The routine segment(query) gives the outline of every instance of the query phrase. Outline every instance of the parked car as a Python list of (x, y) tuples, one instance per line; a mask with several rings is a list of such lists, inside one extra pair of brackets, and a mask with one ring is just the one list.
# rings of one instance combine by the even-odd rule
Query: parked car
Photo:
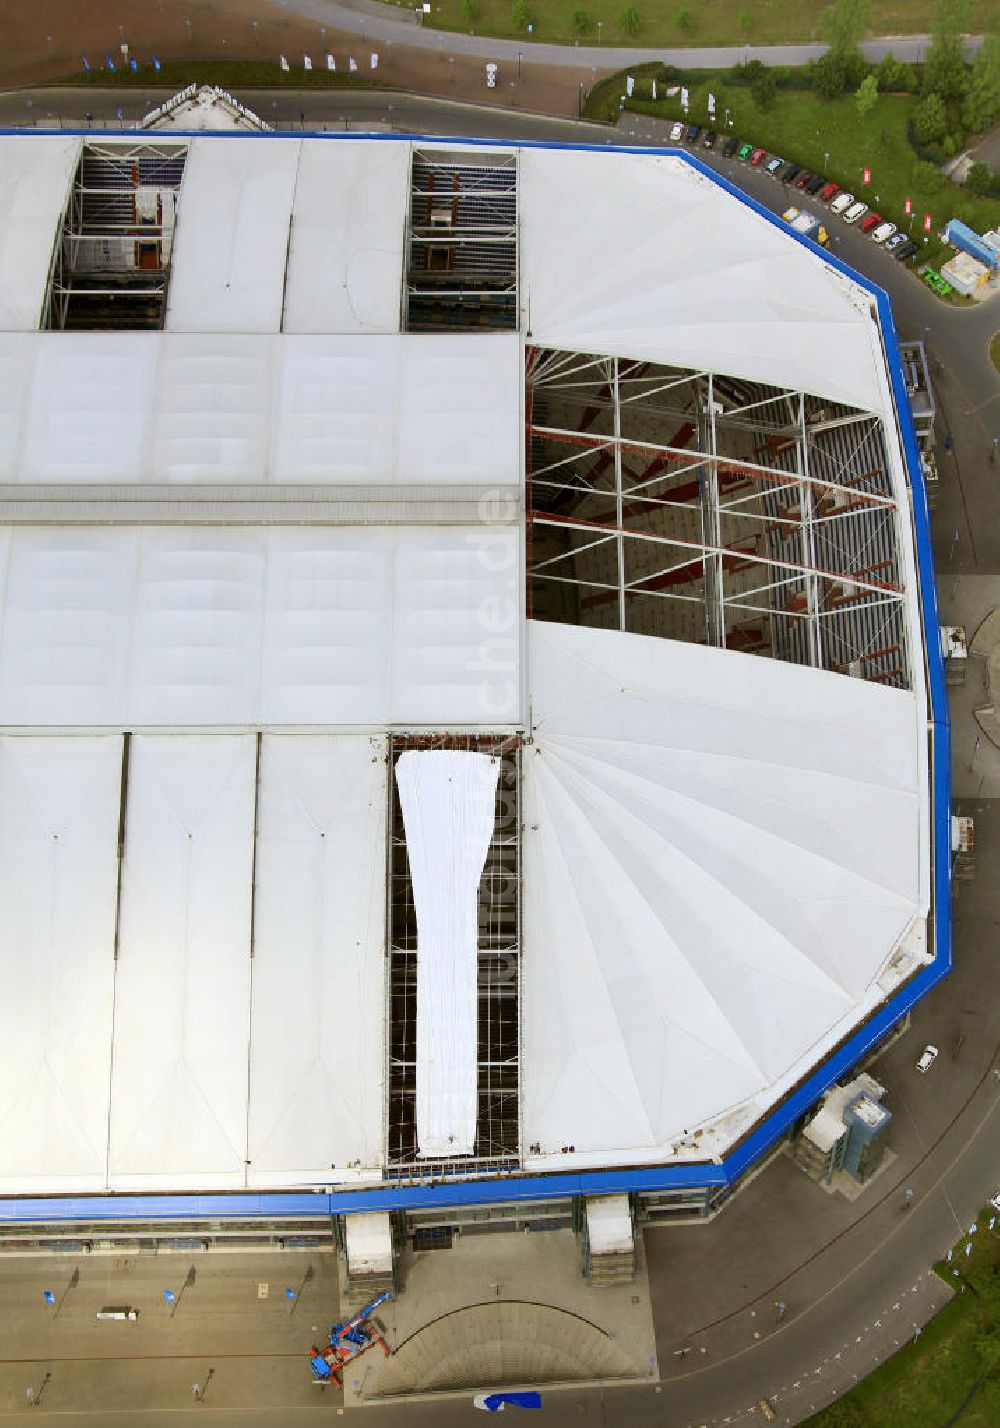
[(852, 225), (858, 222), (868, 211), (868, 205), (861, 201), (857, 201), (843, 212), (842, 216), (844, 223)]
[(485, 67), (487, 87), (493, 89), (497, 87), (498, 69), (498, 65), (494, 62), (488, 62)]
[(783, 184), (787, 184), (793, 181), (801, 171), (800, 167), (790, 162), (782, 169), (778, 176), (780, 180)]
[(744, 162), (749, 159), (754, 150), (753, 145), (749, 143), (742, 143), (739, 149), (737, 156), (740, 162)]
[(737, 152), (739, 148), (739, 140), (734, 137), (730, 137), (726, 142), (723, 148), (723, 155), (727, 158), (732, 158)]
[(765, 166), (765, 170), (770, 176), (774, 177), (780, 168), (784, 166), (785, 161), (779, 157), (772, 157)]
[(692, 124), (688, 127), (686, 136), (688, 144), (694, 144), (697, 140), (701, 131), (701, 126)]
[(670, 134), (670, 141), (673, 143), (679, 143), (682, 139), (684, 132), (684, 125), (679, 121), (673, 124)]
[(808, 182), (812, 179), (813, 175), (811, 171), (803, 170), (796, 178), (794, 182), (796, 188), (800, 190), (804, 190)]
[(924, 1049), (916, 1064), (916, 1068), (920, 1073), (925, 1074), (930, 1068), (937, 1058), (939, 1053), (938, 1048), (929, 1043)]
[(839, 185), (832, 181), (824, 186), (820, 195), (821, 201), (829, 203), (839, 194), (840, 190)]
[(886, 252), (893, 253), (907, 241), (905, 235), (897, 231), (888, 238), (885, 244), (885, 248)]
[(866, 234), (872, 231), (875, 227), (883, 222), (882, 215), (875, 213), (870, 213), (864, 219), (860, 225), (860, 231)]
[(884, 222), (875, 228), (871, 235), (873, 242), (880, 244), (884, 243), (895, 235), (897, 231), (895, 225), (890, 222)]
[(907, 239), (901, 247), (895, 249), (893, 253), (894, 258), (898, 261), (907, 261), (915, 255), (918, 251), (919, 245), (912, 240)]
[(716, 130), (709, 130), (705, 135), (703, 141), (704, 148), (711, 150), (715, 146), (718, 135)]
[(838, 214), (841, 214), (855, 203), (855, 199), (854, 194), (844, 191), (837, 194), (831, 203), (831, 211)]
[(759, 167), (763, 162), (766, 156), (766, 150), (759, 148), (753, 151), (750, 161), (752, 166)]
[(814, 196), (825, 186), (825, 179), (820, 175), (813, 175), (806, 184), (804, 190), (808, 194)]

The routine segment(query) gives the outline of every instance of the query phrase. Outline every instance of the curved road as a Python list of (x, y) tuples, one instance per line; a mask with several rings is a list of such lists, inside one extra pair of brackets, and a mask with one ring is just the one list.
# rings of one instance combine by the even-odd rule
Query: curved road
[[(752, 57), (771, 65), (801, 65), (822, 55), (828, 47), (822, 44), (759, 46), (746, 45), (690, 48), (551, 44), (525, 39), (506, 39), (421, 27), (411, 12), (372, 0), (279, 0), (280, 8), (288, 13), (346, 33), (357, 33), (372, 41), (400, 43), (409, 47), (476, 56), (497, 61), (517, 61), (520, 56), (526, 62), (575, 68), (613, 69), (659, 59), (684, 68), (725, 68)], [(860, 46), (868, 59), (879, 60), (890, 51), (900, 60), (920, 62), (930, 40), (926, 35), (873, 38)], [(982, 36), (968, 38), (969, 53), (974, 53), (981, 43)]]

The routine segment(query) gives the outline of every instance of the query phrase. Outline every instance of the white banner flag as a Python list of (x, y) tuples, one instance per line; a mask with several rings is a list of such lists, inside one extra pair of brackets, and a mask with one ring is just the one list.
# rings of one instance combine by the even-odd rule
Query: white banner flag
[(356, 72), (358, 67), (356, 62), (354, 58), (350, 56), (349, 61), (349, 72)]
[(304, 54), (304, 70), (311, 71), (313, 67), (312, 61), (310, 56)]
[(280, 66), (283, 71), (289, 71), (290, 67), (289, 63), (287, 59), (284, 55), (280, 55)]
[(336, 64), (334, 55), (330, 53), (327, 53), (326, 58), (326, 66), (328, 71), (336, 71)]
[(655, 77), (651, 83), (651, 96), (653, 101), (657, 101), (657, 87)]
[(709, 92), (707, 102), (708, 115), (715, 117), (715, 97), (713, 93)]
[(373, 70), (377, 69), (378, 65), (378, 53), (372, 52), (370, 57), (370, 61), (371, 69)]
[(681, 98), (681, 105), (686, 114), (689, 106), (689, 96), (687, 87), (682, 87), (680, 92)]
[(626, 77), (626, 93), (628, 97), (632, 97), (634, 90), (634, 78), (631, 74)]

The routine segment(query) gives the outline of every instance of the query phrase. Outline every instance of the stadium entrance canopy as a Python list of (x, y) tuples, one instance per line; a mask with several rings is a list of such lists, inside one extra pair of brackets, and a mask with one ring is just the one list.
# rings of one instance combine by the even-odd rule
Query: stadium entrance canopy
[(410, 1180), (472, 1184), (504, 1172), (503, 1194), (540, 1194), (563, 1171), (577, 1190), (734, 1176), (948, 968), (946, 739), (926, 515), (887, 303), (817, 249), (739, 199), (687, 157), (377, 139), (183, 135), (0, 137), (0, 968), (0, 1195), (368, 1188), (403, 1205)]

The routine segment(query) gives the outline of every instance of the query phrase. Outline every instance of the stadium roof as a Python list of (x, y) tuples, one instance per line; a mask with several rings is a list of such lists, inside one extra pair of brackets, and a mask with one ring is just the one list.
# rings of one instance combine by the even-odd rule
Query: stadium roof
[[(522, 787), (518, 1166), (543, 1169), (718, 1159), (926, 961), (931, 849), (923, 639), (906, 470), (878, 315), (870, 295), (816, 251), (736, 199), (683, 158), (363, 139), (168, 135), (185, 161), (167, 244), (166, 179), (153, 179), (166, 282), (151, 330), (58, 330), (59, 301), (94, 297), (72, 283), (72, 206), (100, 189), (100, 163), (156, 138), (0, 137), (0, 898), (9, 912), (0, 931), (0, 1192), (266, 1188), (379, 1180), (386, 1163), (392, 1009), (386, 1002), (386, 849), (393, 841), (393, 759), (414, 736), (516, 737)], [(516, 174), (516, 227), (478, 229), (477, 252), (517, 241), (514, 288), (444, 297), (479, 322), (514, 294), (514, 330), (413, 331), (418, 156), (458, 175), (443, 190), (453, 229), (473, 171), (503, 162)], [(448, 1100), (448, 1034), (443, 1023), (416, 1080)], [(656, 512), (635, 507), (669, 464), (697, 476), (693, 496), (668, 483)], [(569, 559), (577, 618), (543, 602), (544, 582)], [(678, 623), (655, 629), (624, 613), (654, 595)], [(545, 504), (545, 472), (575, 472)], [(630, 581), (621, 551), (653, 552)], [(646, 479), (622, 489), (637, 451)], [(754, 550), (731, 533), (753, 517)], [(696, 632), (685, 625), (697, 576)]]

